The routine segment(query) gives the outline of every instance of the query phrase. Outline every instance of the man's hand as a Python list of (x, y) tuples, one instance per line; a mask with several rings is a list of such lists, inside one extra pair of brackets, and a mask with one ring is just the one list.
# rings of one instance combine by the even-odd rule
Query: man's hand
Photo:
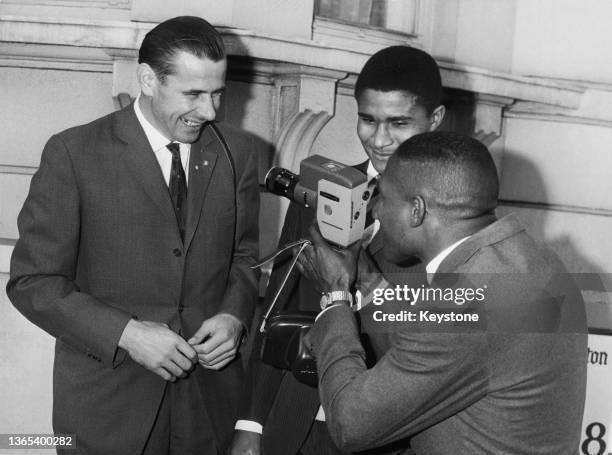
[(249, 431), (235, 430), (229, 451), (229, 455), (261, 455), (261, 434)]
[(196, 350), (177, 334), (168, 328), (166, 324), (148, 321), (140, 321), (132, 319), (127, 324), (120, 338), (118, 346), (126, 351), (134, 361), (168, 381), (173, 381), (178, 377), (185, 377), (197, 360)]
[(216, 370), (223, 368), (235, 358), (240, 342), (244, 328), (243, 324), (239, 319), (232, 315), (227, 313), (219, 313), (203, 322), (200, 328), (191, 338), (188, 342), (195, 349), (200, 364), (205, 368)]
[(340, 251), (333, 250), (322, 237), (316, 225), (312, 225), (308, 231), (312, 239), (312, 245), (304, 249), (298, 260), (298, 267), (301, 273), (309, 279), (317, 284), (319, 288), (324, 292), (335, 290), (349, 290), (351, 285), (355, 280), (357, 269), (357, 259), (360, 247), (359, 243)]

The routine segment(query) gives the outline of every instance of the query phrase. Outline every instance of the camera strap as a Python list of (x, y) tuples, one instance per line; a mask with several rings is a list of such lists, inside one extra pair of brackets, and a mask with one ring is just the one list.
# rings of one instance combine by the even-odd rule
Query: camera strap
[(236, 167), (228, 144), (216, 125), (212, 121), (208, 125), (210, 126), (212, 131), (222, 145), (223, 150), (226, 157), (228, 161), (231, 171), (233, 180), (233, 184), (235, 189), (237, 188)]
[(236, 168), (235, 163), (228, 144), (223, 136), (213, 121), (208, 123), (213, 133), (221, 144), (226, 158), (228, 162), (231, 171), (232, 177), (232, 186), (234, 194), (234, 214), (236, 221), (238, 216), (237, 212), (238, 206), (238, 186), (236, 172)]
[(281, 254), (295, 247), (300, 246), (299, 250), (294, 256), (288, 269), (284, 276), (280, 286), (276, 292), (272, 301), (265, 313), (263, 317), (262, 323), (259, 330), (263, 334), (266, 330), (267, 321), (273, 310), (281, 293), (285, 286), (297, 262), (300, 255), (307, 246), (312, 243), (308, 240), (302, 239), (297, 241), (289, 243), (279, 250), (251, 267), (253, 269), (257, 268), (274, 259)]

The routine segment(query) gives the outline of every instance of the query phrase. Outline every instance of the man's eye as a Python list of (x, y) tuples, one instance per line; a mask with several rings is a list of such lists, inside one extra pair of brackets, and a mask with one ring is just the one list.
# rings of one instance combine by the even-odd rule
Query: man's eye
[(396, 128), (402, 128), (406, 127), (410, 125), (410, 123), (406, 121), (396, 121), (392, 123), (392, 126)]
[(360, 117), (360, 121), (363, 123), (370, 124), (374, 123), (373, 119), (362, 117)]

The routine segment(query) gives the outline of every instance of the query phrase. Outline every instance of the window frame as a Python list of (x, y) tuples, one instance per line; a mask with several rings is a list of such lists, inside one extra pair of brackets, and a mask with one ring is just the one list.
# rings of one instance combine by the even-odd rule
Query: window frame
[(407, 45), (424, 49), (430, 52), (433, 23), (433, 0), (415, 0), (413, 24), (413, 30), (407, 31), (393, 30), (375, 26), (319, 16), (315, 15), (313, 19), (312, 34), (313, 41), (344, 49), (350, 49), (360, 52), (373, 53), (384, 47), (395, 45)]

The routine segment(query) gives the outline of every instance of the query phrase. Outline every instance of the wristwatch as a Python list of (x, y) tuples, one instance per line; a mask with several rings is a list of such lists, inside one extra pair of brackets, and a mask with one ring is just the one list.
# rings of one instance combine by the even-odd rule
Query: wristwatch
[(321, 309), (323, 310), (331, 305), (336, 302), (349, 302), (349, 306), (352, 306), (353, 302), (353, 297), (351, 293), (347, 291), (332, 291), (324, 293), (323, 292), (320, 302)]

